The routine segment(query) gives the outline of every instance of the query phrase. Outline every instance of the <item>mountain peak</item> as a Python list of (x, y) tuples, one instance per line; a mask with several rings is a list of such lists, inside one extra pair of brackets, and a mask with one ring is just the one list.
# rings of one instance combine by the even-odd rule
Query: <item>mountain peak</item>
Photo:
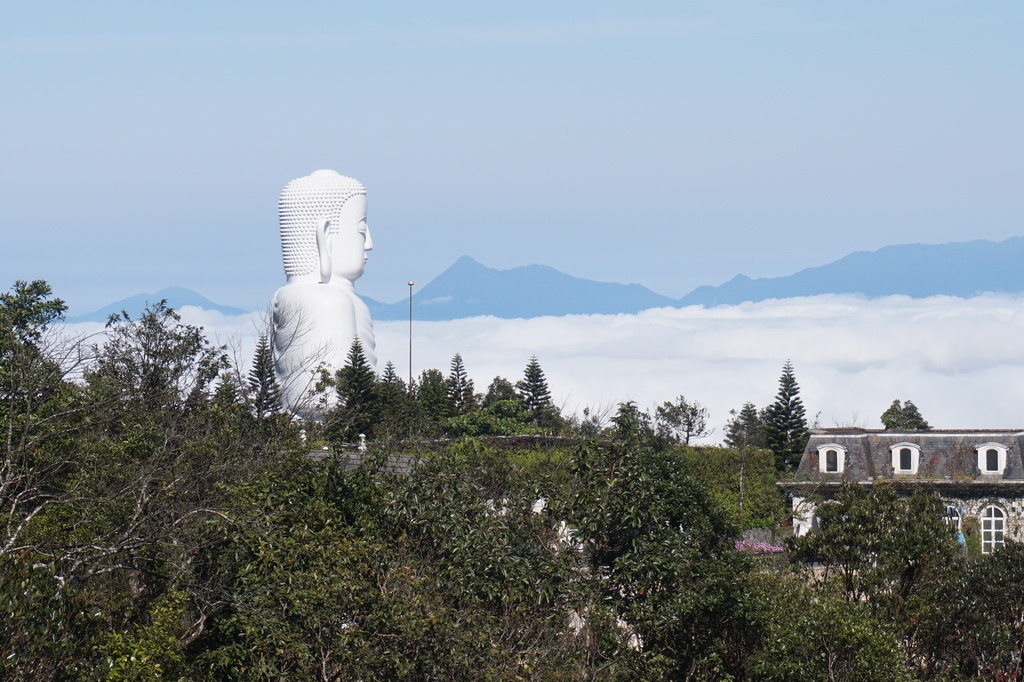
[(174, 286), (162, 289), (154, 294), (145, 293), (137, 294), (110, 304), (98, 310), (85, 314), (67, 318), (67, 322), (106, 322), (111, 315), (126, 311), (132, 318), (136, 318), (143, 313), (148, 306), (166, 299), (168, 307), (178, 310), (185, 306), (190, 306), (220, 312), (226, 315), (244, 315), (247, 311), (232, 307), (220, 305), (210, 300), (193, 290), (182, 287)]
[[(674, 301), (640, 286), (598, 282), (573, 277), (547, 266), (531, 265), (502, 270), (487, 267), (469, 256), (463, 256), (414, 295), (414, 318), (424, 320), (447, 320), (478, 316), (491, 316), (507, 319), (578, 314), (601, 314), (632, 313), (651, 308), (672, 305)], [(403, 319), (408, 316), (408, 304), (403, 301), (373, 309), (373, 318), (381, 321)]]
[(456, 260), (442, 275), (443, 276), (453, 272), (474, 272), (487, 271), (492, 269), (485, 266), (473, 258), (467, 255), (463, 255)]

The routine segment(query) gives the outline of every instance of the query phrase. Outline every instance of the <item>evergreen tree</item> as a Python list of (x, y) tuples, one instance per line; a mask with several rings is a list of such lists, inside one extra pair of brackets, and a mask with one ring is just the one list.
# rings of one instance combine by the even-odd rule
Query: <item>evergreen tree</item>
[(375, 389), (376, 377), (366, 357), (360, 341), (355, 338), (347, 356), (346, 365), (337, 371), (335, 378), (335, 386), (339, 402), (338, 407), (328, 415), (328, 431), (336, 439), (353, 442), (361, 433), (371, 438), (379, 413)]
[(754, 404), (746, 401), (738, 413), (735, 409), (730, 411), (731, 418), (726, 426), (725, 443), (727, 447), (738, 449), (751, 448), (757, 449), (766, 447), (764, 416), (763, 411), (759, 413)]
[(451, 370), (447, 382), (447, 398), (452, 415), (463, 414), (477, 409), (477, 403), (473, 381), (469, 379), (460, 354), (456, 353), (453, 357), (451, 363)]
[(786, 361), (779, 382), (780, 387), (775, 402), (766, 409), (765, 420), (765, 437), (767, 446), (775, 456), (778, 471), (793, 471), (798, 464), (809, 436), (805, 415), (805, 409), (799, 396), (799, 388), (795, 378), (791, 361)]
[(237, 374), (230, 371), (223, 371), (212, 398), (211, 407), (215, 409), (233, 411), (243, 408), (239, 411), (243, 414), (247, 414), (244, 407), (245, 403)]
[(393, 403), (400, 399), (407, 403), (407, 388), (401, 377), (397, 374), (397, 370), (393, 362), (388, 361), (385, 366), (384, 372), (379, 379), (378, 384), (378, 392), (383, 402)]
[(927, 430), (931, 428), (912, 401), (908, 400), (901, 405), (900, 399), (896, 399), (880, 418), (886, 430)]
[(252, 398), (252, 406), (257, 419), (261, 419), (265, 416), (277, 412), (280, 408), (280, 392), (276, 377), (271, 348), (266, 334), (262, 334), (259, 339), (255, 351), (252, 368), (249, 373), (248, 382)]
[(531, 415), (535, 425), (543, 427), (552, 427), (558, 424), (559, 418), (557, 411), (551, 402), (551, 397), (545, 375), (536, 357), (532, 355), (524, 371), (524, 379), (517, 383), (516, 387), (526, 408)]
[(389, 439), (408, 437), (411, 415), (411, 406), (405, 383), (398, 375), (394, 364), (389, 361), (376, 385), (376, 389), (380, 415), (380, 422), (375, 432), (376, 437)]

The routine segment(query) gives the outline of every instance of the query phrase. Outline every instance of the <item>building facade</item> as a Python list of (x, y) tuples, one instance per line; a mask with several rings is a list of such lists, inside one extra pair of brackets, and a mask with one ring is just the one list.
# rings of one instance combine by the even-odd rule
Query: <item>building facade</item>
[(978, 541), (982, 553), (989, 553), (1009, 539), (1024, 540), (1024, 460), (1022, 454), (1024, 430), (953, 430), (897, 431), (851, 428), (813, 429), (793, 480), (780, 484), (793, 497), (794, 533), (801, 536), (816, 527), (816, 506), (832, 497), (844, 484), (869, 485), (884, 482), (909, 495), (918, 490), (937, 492), (946, 504), (947, 519), (971, 541)]

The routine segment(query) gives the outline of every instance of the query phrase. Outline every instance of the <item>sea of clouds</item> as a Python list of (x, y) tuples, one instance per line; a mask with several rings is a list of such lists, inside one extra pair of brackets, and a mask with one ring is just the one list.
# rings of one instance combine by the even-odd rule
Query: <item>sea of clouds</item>
[[(810, 422), (826, 427), (851, 425), (880, 428), (879, 416), (895, 398), (912, 399), (935, 428), (1024, 428), (1024, 297), (987, 295), (966, 299), (943, 297), (916, 299), (899, 296), (876, 299), (831, 295), (715, 307), (662, 308), (631, 315), (596, 315), (507, 320), (485, 317), (448, 322), (413, 322), (413, 374), (432, 367), (448, 372), (453, 354), (460, 353), (479, 393), (497, 376), (519, 380), (530, 357), (536, 355), (547, 377), (555, 401), (567, 414), (589, 409), (609, 416), (620, 401), (632, 400), (646, 410), (682, 394), (708, 406), (714, 432), (706, 441), (719, 442), (730, 411), (749, 401), (760, 407), (774, 400), (782, 365), (791, 360)], [(211, 340), (228, 345), (234, 357), (247, 365), (264, 322), (261, 314), (233, 317), (184, 307), (183, 321), (204, 327)], [(408, 377), (409, 322), (379, 322), (375, 324), (379, 371), (391, 360), (401, 376)]]

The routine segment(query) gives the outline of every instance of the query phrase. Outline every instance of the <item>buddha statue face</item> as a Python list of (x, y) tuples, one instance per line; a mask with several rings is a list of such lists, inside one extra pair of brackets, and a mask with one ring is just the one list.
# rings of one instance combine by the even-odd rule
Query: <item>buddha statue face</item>
[(282, 192), (279, 201), (279, 218), (285, 269), (289, 283), (298, 282), (340, 283), (345, 281), (352, 282), (363, 274), (368, 251), (374, 248), (366, 221), (366, 195), (364, 186), (356, 180), (343, 176), (332, 170), (319, 170), (309, 175), (289, 182)]
[(368, 252), (373, 248), (372, 240), (366, 219), (366, 210), (367, 204), (365, 194), (357, 194), (348, 199), (341, 208), (339, 218), (331, 220), (325, 234), (328, 243), (326, 251), (329, 262), (322, 262), (321, 267), (329, 270), (331, 281), (339, 277), (353, 282), (363, 274)]

